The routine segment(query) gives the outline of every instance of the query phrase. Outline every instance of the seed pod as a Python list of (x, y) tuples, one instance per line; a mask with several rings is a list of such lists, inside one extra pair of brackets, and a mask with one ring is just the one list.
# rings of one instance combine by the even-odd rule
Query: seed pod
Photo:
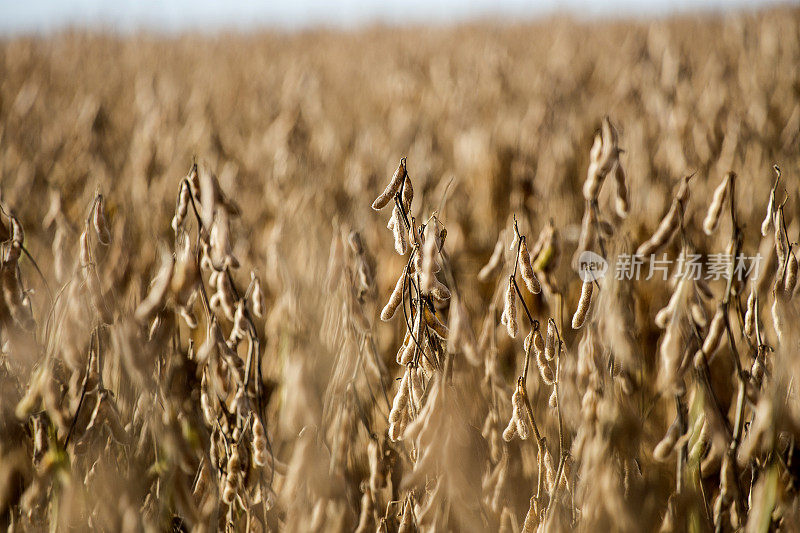
[(706, 365), (705, 364), (705, 354), (701, 349), (696, 351), (693, 360), (693, 365), (696, 370), (704, 370)]
[(603, 149), (603, 140), (600, 134), (596, 134), (590, 152), (590, 163), (587, 172), (587, 177), (584, 183), (583, 190), (583, 195), (586, 201), (591, 201), (596, 199), (605, 174), (601, 174), (600, 163), (601, 153)]
[(255, 416), (252, 429), (253, 437), (252, 443), (253, 453), (253, 459), (256, 465), (261, 466), (265, 466), (267, 463), (267, 439), (265, 430), (258, 416)]
[(17, 269), (6, 264), (0, 270), (0, 283), (2, 286), (2, 298), (0, 298), (0, 306), (4, 305), (14, 321), (18, 326), (27, 331), (34, 329), (35, 323), (31, 311), (30, 305), (26, 303), (26, 297), (23, 291), (23, 288), (17, 275)]
[(398, 533), (412, 533), (415, 531), (413, 523), (414, 520), (412, 507), (409, 501), (406, 501), (400, 523), (398, 527)]
[(223, 502), (228, 505), (232, 504), (236, 495), (236, 487), (235, 480), (230, 476), (226, 476), (223, 490), (222, 495)]
[(490, 503), (492, 510), (496, 513), (500, 514), (502, 504), (506, 501), (504, 494), (507, 488), (509, 469), (509, 461), (506, 453), (504, 455), (503, 460), (496, 466), (495, 482), (494, 489)]
[[(135, 317), (138, 322), (148, 322), (163, 304), (171, 281), (173, 271), (174, 257), (170, 253), (162, 252), (162, 264), (158, 274), (155, 278), (146, 298), (140, 303), (135, 312)], [(95, 277), (90, 275), (87, 279)]]
[(389, 435), (393, 441), (397, 441), (402, 438), (402, 434), (408, 422), (408, 412), (409, 384), (411, 367), (407, 366), (400, 384), (400, 386), (394, 398), (392, 408), (389, 415), (389, 424), (390, 422)]
[(428, 327), (432, 329), (439, 337), (445, 340), (447, 339), (449, 331), (447, 327), (441, 322), (438, 319), (430, 310), (427, 305), (424, 305), (424, 315), (425, 321)]
[(679, 226), (679, 210), (677, 202), (674, 200), (669, 210), (660, 223), (653, 235), (638, 248), (636, 252), (637, 256), (647, 257), (659, 251), (663, 246), (667, 244)]
[(440, 302), (445, 302), (449, 300), (451, 296), (451, 291), (434, 276), (433, 279), (433, 286), (430, 291), (430, 295), (436, 300)]
[(412, 184), (410, 178), (406, 175), (404, 182), (401, 198), (402, 203), (404, 211), (409, 214), (413, 198), (414, 192)]
[(550, 408), (554, 409), (558, 406), (557, 393), (556, 389), (554, 386), (548, 400), (548, 404)]
[(788, 254), (788, 259), (786, 264), (786, 268), (784, 284), (784, 288), (787, 294), (791, 295), (797, 283), (798, 267), (798, 261), (795, 253), (790, 251)]
[(778, 298), (775, 298), (773, 304), (771, 308), (771, 312), (773, 320), (773, 326), (778, 337), (779, 342), (783, 340), (784, 334), (784, 328), (785, 324), (778, 305)]
[(695, 302), (693, 302), (689, 305), (691, 317), (694, 323), (701, 329), (705, 328), (707, 324), (707, 320), (705, 312), (701, 305)]
[(545, 349), (545, 342), (543, 338), (539, 329), (536, 329), (533, 333), (533, 346), (536, 352), (543, 352)]
[(513, 277), (510, 277), (505, 297), (505, 304), (501, 320), (502, 323), (506, 325), (507, 331), (511, 338), (516, 338), (518, 331), (516, 300), (516, 293), (513, 284)]
[(241, 340), (243, 340), (246, 334), (246, 325), (244, 313), (245, 305), (243, 298), (236, 303), (234, 315), (233, 326), (228, 341), (228, 347), (235, 348)]
[(352, 231), (348, 233), (347, 241), (349, 246), (352, 252), (356, 255), (361, 255), (364, 253), (364, 249), (362, 239), (360, 233), (356, 231)]
[(727, 193), (731, 183), (735, 176), (733, 172), (729, 172), (715, 190), (706, 216), (703, 223), (703, 230), (708, 235), (712, 235), (718, 224), (721, 212), (725, 199)]
[(219, 210), (215, 218), (209, 234), (210, 251), (211, 259), (216, 270), (224, 270), (226, 266), (233, 268), (239, 268), (239, 261), (233, 254), (230, 239), (230, 231), (228, 213), (224, 210)]
[(619, 153), (619, 149), (617, 145), (617, 131), (611, 123), (609, 118), (605, 116), (601, 124), (602, 148), (599, 159), (600, 170), (604, 175), (608, 173), (616, 162)]
[(548, 324), (547, 331), (546, 341), (544, 349), (544, 354), (547, 361), (551, 361), (555, 358), (557, 345), (557, 335), (556, 328), (555, 324), (553, 320), (548, 320)]
[(597, 224), (597, 218), (595, 210), (587, 202), (582, 219), (580, 233), (577, 246), (573, 258), (573, 268), (577, 269), (580, 255), (585, 251), (590, 249), (594, 241), (595, 231), (595, 227)]
[(174, 266), (173, 274), (170, 283), (170, 288), (178, 305), (182, 306), (186, 305), (189, 300), (196, 291), (200, 277), (200, 271), (194, 256), (191, 252), (188, 240), (187, 240), (184, 247), (178, 252), (178, 256)]
[(399, 210), (396, 205), (393, 210), (392, 215), (388, 224), (387, 228), (391, 230), (393, 234), (395, 251), (400, 255), (405, 255), (408, 250), (408, 242), (403, 221)]
[(217, 419), (214, 408), (213, 408), (206, 384), (206, 376), (204, 372), (202, 379), (200, 392), (201, 408), (204, 419), (208, 425), (208, 426), (213, 427)]
[(420, 405), (425, 389), (422, 382), (422, 377), (423, 371), (420, 365), (416, 368), (411, 370), (409, 382), (409, 387), (411, 391), (411, 396), (415, 405)]
[(14, 215), (10, 216), (10, 221), (12, 229), (11, 244), (8, 250), (5, 261), (11, 264), (16, 264), (20, 256), (24, 240), (24, 231), (22, 225)]
[(755, 332), (755, 324), (756, 296), (755, 291), (751, 289), (751, 291), (747, 301), (747, 308), (744, 319), (744, 334), (752, 338)]
[(406, 168), (406, 158), (402, 158), (389, 183), (383, 193), (373, 202), (372, 207), (376, 211), (381, 209), (389, 203), (399, 189), (407, 175)]
[(486, 281), (498, 271), (502, 267), (503, 259), (503, 251), (502, 233), (496, 244), (492, 254), (487, 264), (482, 268), (477, 277), (478, 277), (479, 281)]
[(784, 243), (783, 234), (781, 230), (783, 226), (783, 210), (779, 208), (775, 216), (775, 231), (774, 244), (778, 261), (777, 272), (782, 272), (785, 264), (787, 251), (787, 245)]
[(408, 341), (401, 355), (400, 364), (406, 365), (414, 361), (415, 355), (418, 347), (418, 342), (422, 343), (422, 337), (423, 325), (421, 321), (422, 313), (418, 312), (417, 313), (414, 320), (414, 337), (409, 336)]
[[(536, 244), (531, 252), (531, 257), (536, 257), (533, 261), (533, 267), (536, 273), (545, 273), (552, 270), (556, 265), (559, 254), (559, 244), (554, 225), (551, 219), (541, 232)], [(546, 289), (547, 283), (546, 278), (540, 280)]]
[(534, 330), (531, 330), (525, 338), (523, 342), (523, 352), (527, 355), (529, 352), (531, 348), (531, 343), (533, 339), (534, 334)]
[(760, 358), (755, 360), (752, 366), (750, 371), (751, 375), (757, 384), (759, 384), (763, 378), (765, 370), (764, 364)]
[(387, 303), (381, 313), (381, 321), (389, 321), (394, 315), (397, 309), (402, 302), (403, 291), (405, 282), (406, 270), (404, 269), (403, 273), (400, 275)]
[(573, 329), (579, 329), (584, 324), (591, 302), (593, 290), (592, 281), (584, 281), (582, 287), (581, 294), (576, 311), (575, 312), (572, 319), (572, 325)]
[(176, 211), (171, 223), (172, 228), (177, 235), (185, 220), (188, 210), (191, 192), (189, 188), (183, 180), (181, 184), (176, 207)]
[(516, 431), (521, 440), (527, 440), (531, 434), (532, 426), (528, 416), (525, 404), (525, 399), (524, 392), (521, 386), (518, 385), (512, 396), (512, 418), (515, 422), (516, 426)]
[(663, 329), (667, 326), (683, 296), (683, 292), (686, 282), (686, 277), (682, 276), (674, 290), (667, 305), (656, 314), (655, 323), (658, 327)]
[(659, 461), (665, 461), (671, 455), (680, 436), (680, 428), (676, 419), (668, 429), (666, 434), (656, 446), (653, 453), (655, 459)]
[(553, 459), (548, 449), (546, 447), (540, 452), (543, 456), (543, 460), (545, 469), (545, 480), (548, 492), (552, 492), (555, 487), (555, 481), (556, 469), (553, 463)]
[(517, 426), (515, 418), (512, 413), (512, 416), (507, 426), (502, 433), (502, 437), (504, 441), (509, 442), (513, 439), (516, 434), (517, 436)]
[(602, 367), (602, 363), (599, 362), (598, 351), (598, 347), (595, 341), (595, 336), (594, 329), (590, 327), (586, 331), (580, 341), (578, 351), (578, 358), (575, 371), (578, 379), (579, 389), (581, 390), (589, 384), (591, 379), (597, 378)]
[(104, 245), (109, 245), (111, 241), (111, 237), (107, 222), (105, 215), (104, 199), (102, 194), (98, 194), (95, 203), (93, 211), (92, 222), (100, 243)]
[(251, 295), (251, 299), (253, 311), (256, 317), (260, 318), (260, 319), (264, 317), (265, 307), (265, 300), (260, 280), (252, 271), (251, 274), (251, 279), (253, 283), (253, 290)]
[(221, 308), (228, 320), (233, 321), (237, 304), (230, 278), (225, 272), (221, 272), (217, 279), (217, 290), (209, 302), (212, 308)]
[(80, 263), (82, 267), (86, 268), (92, 263), (89, 244), (89, 240), (88, 231), (84, 230), (80, 236)]
[(666, 328), (673, 314), (673, 310), (669, 304), (660, 310), (659, 310), (655, 317), (654, 321), (657, 326), (662, 329)]
[(615, 211), (620, 218), (626, 218), (629, 211), (628, 194), (624, 170), (619, 159), (617, 162), (612, 172), (612, 175), (616, 184)]
[(539, 511), (537, 501), (535, 496), (530, 498), (529, 507), (525, 517), (522, 529), (522, 533), (536, 533), (539, 525)]
[(550, 386), (554, 385), (555, 381), (555, 377), (554, 373), (547, 360), (545, 355), (546, 349), (541, 351), (537, 351), (536, 356), (537, 356), (536, 360), (537, 364), (541, 377), (543, 381), (546, 385)]
[(723, 458), (720, 473), (720, 494), (724, 501), (729, 502), (734, 495), (736, 488), (736, 483), (734, 471), (730, 454), (726, 453)]
[(725, 328), (725, 318), (723, 310), (719, 307), (713, 318), (707, 335), (704, 341), (702, 348), (703, 353), (707, 356), (711, 355), (716, 351), (720, 344)]
[(537, 294), (541, 291), (541, 287), (537, 278), (536, 277), (531, 263), (530, 256), (525, 238), (522, 238), (519, 250), (519, 256), (521, 276), (528, 290), (533, 294)]
[(697, 279), (699, 280), (695, 280), (695, 286), (698, 290), (699, 295), (705, 300), (708, 301), (712, 300), (714, 296), (712, 291), (710, 287), (705, 280), (701, 279)]
[(435, 238), (429, 236), (425, 241), (422, 248), (422, 267), (420, 273), (420, 279), (421, 289), (423, 293), (428, 294), (430, 293), (434, 285), (435, 276), (434, 271), (436, 248)]
[(228, 483), (234, 485), (234, 489), (238, 484), (238, 479), (242, 472), (240, 455), (237, 444), (233, 444), (231, 447), (231, 452), (228, 458), (226, 468)]
[(777, 175), (775, 182), (771, 190), (766, 215), (761, 226), (761, 235), (765, 238), (768, 232), (770, 224), (772, 223), (775, 212), (776, 191), (781, 175), (780, 169), (775, 164), (773, 167)]

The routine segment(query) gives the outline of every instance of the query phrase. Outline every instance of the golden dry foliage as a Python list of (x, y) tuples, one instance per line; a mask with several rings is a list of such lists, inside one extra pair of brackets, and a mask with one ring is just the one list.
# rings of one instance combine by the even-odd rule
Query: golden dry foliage
[[(797, 279), (800, 220), (800, 10), (785, 8), (754, 13), (636, 22), (580, 23), (561, 18), (521, 25), (307, 32), (285, 35), (100, 36), (70, 33), (44, 39), (20, 38), (0, 42), (0, 526), (11, 530), (206, 531), (662, 531), (795, 530), (800, 526), (800, 428)], [(575, 271), (586, 251), (609, 262), (605, 276), (582, 281)], [(758, 272), (739, 271), (724, 261), (726, 255), (762, 256)], [(616, 275), (638, 263), (639, 277)]]

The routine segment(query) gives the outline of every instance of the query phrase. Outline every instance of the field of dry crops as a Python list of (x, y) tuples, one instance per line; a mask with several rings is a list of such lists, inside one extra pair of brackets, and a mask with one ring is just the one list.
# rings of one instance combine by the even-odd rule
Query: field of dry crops
[[(800, 214), (800, 9), (779, 9), (756, 14), (677, 18), (652, 22), (577, 23), (563, 18), (509, 27), (479, 24), (448, 29), (410, 28), (288, 34), (117, 38), (79, 33), (0, 41), (0, 526), (15, 531), (493, 531), (800, 531), (800, 338), (797, 278)], [(582, 282), (576, 259), (588, 249), (610, 263), (606, 276)], [(757, 270), (740, 271), (738, 257), (762, 257)]]

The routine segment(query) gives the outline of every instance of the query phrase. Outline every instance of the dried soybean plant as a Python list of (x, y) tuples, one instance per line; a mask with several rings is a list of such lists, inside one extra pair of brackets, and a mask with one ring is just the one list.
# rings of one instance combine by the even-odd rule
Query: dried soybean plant
[[(88, 519), (104, 527), (136, 529), (167, 522), (204, 530), (237, 528), (257, 520), (266, 530), (274, 500), (272, 489), (276, 473), (286, 470), (272, 455), (265, 410), (267, 399), (261, 374), (262, 339), (253, 317), (264, 317), (265, 303), (260, 280), (253, 274), (245, 291), (238, 287), (233, 270), (240, 264), (232, 254), (229, 220), (239, 209), (222, 191), (214, 175), (195, 166), (181, 182), (174, 222), (175, 252), (161, 251), (161, 265), (141, 302), (133, 310), (121, 307), (114, 286), (105, 284), (123, 247), (120, 228), (114, 231), (107, 218), (105, 196), (96, 194), (80, 234), (76, 270), (49, 302), (50, 310), (39, 324), (34, 323), (25, 291), (10, 281), (20, 279), (17, 264), (23, 250), (23, 230), (17, 218), (11, 218), (12, 235), (4, 255), (4, 306), (15, 325), (5, 324), (2, 331), (37, 329), (36, 337), (29, 336), (23, 351), (15, 351), (15, 360), (24, 361), (25, 350), (35, 350), (45, 356), (33, 368), (30, 387), (16, 407), (16, 416), (34, 426), (36, 469), (26, 491), (25, 513), (12, 518), (13, 524), (37, 524), (47, 493), (62, 493), (66, 499), (52, 505), (55, 523), (68, 523)], [(156, 477), (129, 483), (123, 495), (123, 505), (109, 509), (98, 505), (89, 497), (110, 487), (110, 462), (122, 458), (160, 472)], [(83, 494), (64, 491), (81, 479), (86, 488)], [(203, 313), (196, 314), (199, 295)], [(192, 238), (191, 217), (197, 231)]]

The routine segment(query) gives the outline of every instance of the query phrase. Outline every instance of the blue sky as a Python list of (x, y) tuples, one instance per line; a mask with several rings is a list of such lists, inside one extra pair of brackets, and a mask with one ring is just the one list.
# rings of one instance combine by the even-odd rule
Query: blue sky
[(529, 0), (344, 0), (337, 1), (313, 0), (171, 0), (0, 0), (0, 34), (45, 33), (71, 27), (105, 28), (121, 31), (148, 30), (172, 32), (191, 29), (249, 29), (260, 28), (297, 29), (317, 26), (352, 27), (370, 23), (407, 24), (420, 23), (446, 23), (485, 17), (504, 19), (531, 18), (556, 12), (566, 12), (579, 17), (604, 17), (661, 15), (675, 12), (724, 11), (743, 8), (748, 9), (775, 2), (764, 0)]

